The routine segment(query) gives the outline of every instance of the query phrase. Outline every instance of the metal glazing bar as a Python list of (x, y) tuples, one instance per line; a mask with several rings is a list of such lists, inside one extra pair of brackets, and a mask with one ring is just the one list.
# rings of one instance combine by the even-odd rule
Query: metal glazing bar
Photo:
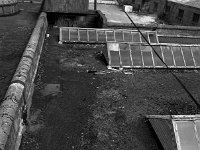
[(149, 35), (149, 32), (146, 32), (149, 43), (151, 43)]
[(133, 35), (132, 31), (130, 31), (131, 37), (131, 42), (133, 42)]
[(159, 46), (161, 51), (162, 57), (162, 59), (166, 64), (163, 51), (162, 46)]
[(142, 43), (142, 37), (140, 33), (138, 31), (140, 43)]
[(108, 40), (107, 34), (107, 33), (108, 32), (104, 31), (106, 38), (106, 42), (108, 41), (107, 38)]
[(174, 58), (174, 53), (171, 46), (170, 45), (170, 49), (172, 53), (174, 64), (174, 66), (176, 66), (175, 57)]
[(96, 34), (96, 39), (98, 43), (98, 35), (97, 30), (95, 30)]
[(70, 28), (69, 31), (69, 41), (71, 41), (70, 38)]
[(158, 40), (157, 32), (155, 30), (156, 42), (159, 43), (159, 38)]
[(62, 42), (63, 40), (63, 36), (62, 31), (63, 31), (61, 27), (59, 31), (60, 31), (59, 35), (60, 33), (59, 37), (59, 41)]
[(155, 66), (155, 61), (153, 55), (153, 51), (151, 47), (151, 53), (153, 64), (154, 68)]
[(80, 30), (78, 28), (78, 40), (80, 43)]
[(120, 59), (120, 67), (123, 67), (122, 64), (121, 52), (119, 51), (121, 51), (120, 46), (118, 46), (118, 50)]
[(132, 55), (131, 44), (127, 44), (129, 45), (130, 56), (131, 60), (132, 67), (133, 65), (133, 60)]
[[(102, 31), (103, 30), (110, 30), (112, 29), (106, 28), (101, 28), (103, 29), (97, 28), (86, 28), (72, 27), (62, 27), (60, 28), (67, 29), (79, 29), (77, 28), (85, 30), (83, 29), (90, 29)], [(112, 30), (118, 31), (126, 31), (131, 32), (129, 31), (138, 32), (137, 30), (123, 29), (114, 29)]]
[(141, 45), (140, 43), (139, 47), (141, 54), (143, 67), (146, 65), (144, 65), (144, 61), (143, 54), (141, 49)]
[(86, 30), (87, 34), (87, 40), (89, 43), (89, 30), (88, 29)]
[(114, 40), (116, 43), (116, 35), (115, 30), (113, 30), (114, 32)]
[(181, 50), (181, 52), (183, 59), (185, 67), (186, 67), (186, 63), (185, 59), (182, 48), (183, 47), (179, 46)]
[(192, 56), (195, 66), (196, 67), (197, 67), (196, 62), (194, 56), (193, 51), (190, 45), (189, 49), (190, 47), (190, 51), (192, 55)]

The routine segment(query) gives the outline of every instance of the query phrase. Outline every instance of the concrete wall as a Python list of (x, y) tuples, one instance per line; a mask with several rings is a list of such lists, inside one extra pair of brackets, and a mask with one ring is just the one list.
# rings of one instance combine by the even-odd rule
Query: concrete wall
[[(171, 13), (167, 14), (167, 18), (169, 22), (169, 23), (174, 24), (179, 24), (188, 26), (189, 25), (195, 25), (200, 26), (200, 19), (199, 22), (197, 24), (193, 24), (192, 21), (193, 17), (193, 13), (195, 13), (200, 14), (200, 9), (195, 8), (191, 7), (176, 3), (170, 2), (168, 2), (167, 5), (170, 6), (170, 12)], [(183, 18), (181, 22), (180, 21), (179, 22), (177, 18), (179, 10), (179, 9), (183, 9), (184, 11), (184, 13)]]
[(31, 103), (31, 100), (34, 88), (34, 81), (36, 74), (40, 57), (47, 27), (48, 26), (47, 21), (46, 13), (42, 13), (39, 17), (28, 44), (24, 52), (20, 62), (14, 75), (10, 85), (6, 93), (4, 100), (1, 105), (0, 110), (0, 150), (17, 150), (19, 147), (22, 135), (22, 132), (25, 126), (27, 114), (29, 111)]

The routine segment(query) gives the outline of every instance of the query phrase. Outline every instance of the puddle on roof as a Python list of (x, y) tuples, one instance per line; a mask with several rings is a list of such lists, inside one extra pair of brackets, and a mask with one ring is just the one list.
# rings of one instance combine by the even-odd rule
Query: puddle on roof
[(55, 96), (61, 92), (60, 89), (60, 84), (46, 84), (46, 86), (44, 87), (45, 88), (40, 91), (43, 96), (47, 96), (50, 95)]

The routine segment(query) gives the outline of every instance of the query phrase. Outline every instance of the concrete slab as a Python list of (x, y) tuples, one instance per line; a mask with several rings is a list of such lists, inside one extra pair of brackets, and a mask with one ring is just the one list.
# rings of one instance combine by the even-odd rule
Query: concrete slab
[(157, 23), (156, 22), (157, 15), (156, 17), (156, 15), (152, 15), (144, 14), (146, 15), (142, 14), (138, 14), (134, 12), (130, 12), (132, 13), (128, 13), (128, 14), (135, 24), (148, 25)]
[[(122, 26), (127, 25), (131, 25), (131, 21), (129, 19), (119, 6), (115, 5), (97, 4), (97, 9), (101, 11), (105, 16), (107, 20), (107, 26), (111, 26), (116, 25)], [(88, 8), (92, 10), (94, 8), (93, 4), (90, 4)]]

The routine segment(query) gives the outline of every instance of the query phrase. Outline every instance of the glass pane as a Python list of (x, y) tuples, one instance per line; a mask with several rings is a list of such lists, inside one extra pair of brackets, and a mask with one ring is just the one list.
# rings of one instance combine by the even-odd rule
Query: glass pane
[(110, 53), (110, 66), (115, 67), (120, 67), (120, 62), (119, 51), (109, 51)]
[(81, 41), (87, 41), (88, 40), (87, 37), (87, 30), (79, 30), (80, 40)]
[(129, 46), (131, 47), (131, 54), (132, 56), (133, 66), (141, 66), (139, 67), (143, 66), (143, 63), (141, 53), (140, 46), (138, 45), (133, 45)]
[(194, 66), (194, 63), (192, 55), (190, 48), (191, 47), (182, 47), (183, 54), (185, 59), (186, 65), (187, 66)]
[(198, 47), (191, 47), (193, 54), (195, 60), (196, 66), (200, 66), (200, 48)]
[(172, 52), (173, 50), (174, 57), (176, 64), (176, 66), (185, 66), (182, 53), (181, 50), (181, 48), (179, 47), (174, 46), (173, 48), (172, 46)]
[(114, 31), (106, 31), (107, 37), (107, 41), (115, 41), (114, 36)]
[(126, 32), (125, 30), (124, 35), (124, 41), (127, 42), (131, 42), (132, 40), (131, 32)]
[(174, 66), (174, 62), (172, 52), (170, 47), (168, 46), (161, 46), (162, 50), (163, 50), (163, 54), (165, 62), (168, 66)]
[(78, 41), (78, 30), (76, 29), (70, 29), (70, 41), (75, 41), (73, 42)]
[(129, 51), (130, 49), (129, 48), (129, 44), (125, 43), (123, 43), (119, 44), (119, 46), (120, 50), (125, 51)]
[(193, 121), (177, 121), (176, 124), (177, 124), (177, 128), (180, 141), (181, 150), (199, 150), (198, 147), (197, 141), (194, 128), (194, 124)]
[(61, 35), (62, 33), (62, 39), (60, 40), (65, 41), (69, 41), (69, 30), (68, 29), (64, 29), (60, 31), (62, 31)]
[[(146, 32), (143, 32), (143, 36), (141, 35), (142, 42), (146, 43), (146, 40), (148, 40), (148, 34)], [(144, 38), (145, 37), (145, 39)], [(144, 36), (144, 37), (143, 37)], [(146, 40), (145, 40), (146, 39)]]
[(118, 42), (123, 42), (124, 41), (123, 38), (123, 32), (121, 31), (115, 31), (115, 35), (117, 43)]
[(141, 49), (143, 57), (144, 65), (145, 66), (153, 66), (152, 53), (151, 54), (152, 48), (149, 46), (147, 46), (141, 45)]
[(149, 38), (151, 43), (158, 43), (156, 34), (154, 33), (149, 33)]
[(121, 58), (122, 64), (122, 66), (126, 67), (124, 66), (130, 66), (131, 68), (132, 64), (130, 55), (130, 51), (120, 51)]
[(197, 131), (198, 138), (200, 139), (200, 121), (198, 120), (199, 121), (195, 121), (195, 124)]
[(96, 30), (88, 30), (89, 37), (89, 41), (92, 42), (93, 42), (97, 41)]
[(132, 32), (132, 39), (133, 41), (131, 42), (140, 43), (141, 42), (140, 37), (138, 32)]
[[(163, 66), (164, 67), (165, 66), (161, 60), (160, 59), (161, 58), (163, 60), (161, 49), (161, 47), (159, 46), (153, 46), (154, 50), (157, 52), (155, 53), (153, 50), (153, 56), (155, 64), (155, 66)], [(159, 58), (156, 54), (156, 53), (161, 57)]]
[(97, 31), (98, 37), (98, 41), (102, 42), (106, 42), (106, 38), (105, 31)]

